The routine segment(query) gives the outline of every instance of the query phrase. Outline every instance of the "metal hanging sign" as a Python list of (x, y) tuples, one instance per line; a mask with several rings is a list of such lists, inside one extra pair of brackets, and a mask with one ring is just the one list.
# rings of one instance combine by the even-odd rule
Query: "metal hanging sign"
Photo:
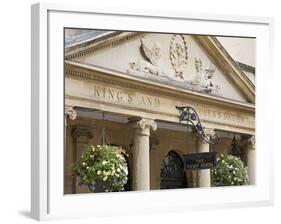
[(183, 156), (184, 162), (185, 170), (192, 169), (209, 169), (215, 167), (217, 162), (217, 153), (215, 152), (205, 152), (207, 153), (202, 153), (188, 154)]

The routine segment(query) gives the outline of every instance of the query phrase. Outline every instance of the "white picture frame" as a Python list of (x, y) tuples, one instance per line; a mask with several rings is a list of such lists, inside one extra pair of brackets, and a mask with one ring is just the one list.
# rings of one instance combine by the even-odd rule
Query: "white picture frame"
[[(97, 9), (90, 6), (67, 5), (43, 3), (32, 5), (32, 166), (31, 213), (33, 218), (39, 220), (108, 216), (142, 213), (148, 213), (231, 207), (242, 207), (268, 205), (273, 204), (273, 158), (271, 134), (261, 131), (266, 128), (270, 128), (266, 94), (261, 93), (270, 89), (270, 80), (265, 77), (271, 74), (271, 64), (270, 59), (272, 55), (273, 43), (272, 35), (273, 25), (273, 20), (269, 18), (221, 15), (181, 12), (146, 11), (138, 10), (127, 11), (118, 9)], [(63, 53), (63, 27), (88, 28), (97, 29), (172, 32), (177, 32), (209, 35), (252, 36), (257, 37), (256, 90), (256, 135), (257, 161), (256, 186), (250, 186), (202, 189), (189, 189), (165, 191), (134, 192), (73, 195), (63, 195), (63, 136), (64, 132), (63, 93), (63, 64), (64, 60)]]

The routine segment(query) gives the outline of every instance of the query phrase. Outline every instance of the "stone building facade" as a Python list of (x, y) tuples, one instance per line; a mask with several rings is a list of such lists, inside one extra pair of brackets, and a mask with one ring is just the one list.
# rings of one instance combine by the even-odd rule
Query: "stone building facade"
[[(183, 170), (183, 155), (200, 152), (208, 152), (229, 153), (234, 140), (249, 171), (250, 184), (255, 184), (255, 88), (254, 81), (255, 71), (254, 67), (234, 60), (216, 37), (209, 36), (153, 33), (85, 30), (65, 29), (65, 172), (64, 189), (66, 194), (86, 192), (77, 187), (73, 170), (71, 165), (78, 161), (85, 144), (109, 144), (121, 146), (125, 149), (128, 155), (127, 161), (129, 168), (129, 182), (126, 190), (145, 190), (193, 187), (211, 187), (212, 183), (209, 169), (201, 170)], [(192, 106), (198, 113), (207, 136), (211, 138), (215, 133), (220, 137), (220, 141), (213, 145), (202, 140), (200, 136), (185, 124), (179, 122), (179, 112), (175, 106)]]

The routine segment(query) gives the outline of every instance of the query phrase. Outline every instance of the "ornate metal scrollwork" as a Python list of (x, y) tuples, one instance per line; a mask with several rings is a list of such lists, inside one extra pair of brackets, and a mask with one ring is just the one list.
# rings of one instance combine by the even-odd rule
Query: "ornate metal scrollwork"
[(191, 124), (194, 131), (196, 131), (204, 141), (210, 144), (216, 144), (219, 140), (219, 136), (216, 134), (215, 134), (209, 138), (208, 137), (206, 133), (205, 133), (200, 121), (200, 119), (196, 111), (192, 107), (186, 106), (182, 107), (176, 106), (176, 109), (178, 109), (180, 113), (179, 117), (179, 121), (187, 121), (187, 125)]

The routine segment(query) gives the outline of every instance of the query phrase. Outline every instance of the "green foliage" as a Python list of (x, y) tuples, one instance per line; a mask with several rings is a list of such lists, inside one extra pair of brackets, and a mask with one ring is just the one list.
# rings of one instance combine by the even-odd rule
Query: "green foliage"
[(221, 154), (217, 162), (217, 166), (213, 169), (211, 170), (212, 180), (213, 184), (216, 186), (233, 186), (244, 185), (248, 184), (248, 173), (247, 166), (246, 168), (241, 160), (241, 159), (231, 155), (225, 155)]
[(94, 192), (101, 188), (102, 188), (102, 191), (108, 192), (123, 191), (128, 179), (128, 169), (126, 161), (122, 153), (126, 154), (122, 149), (114, 146), (108, 145), (96, 146), (92, 145), (88, 145), (83, 152), (81, 156), (80, 162), (74, 166), (74, 170), (77, 176), (77, 182), (81, 188), (87, 187), (90, 192)]

